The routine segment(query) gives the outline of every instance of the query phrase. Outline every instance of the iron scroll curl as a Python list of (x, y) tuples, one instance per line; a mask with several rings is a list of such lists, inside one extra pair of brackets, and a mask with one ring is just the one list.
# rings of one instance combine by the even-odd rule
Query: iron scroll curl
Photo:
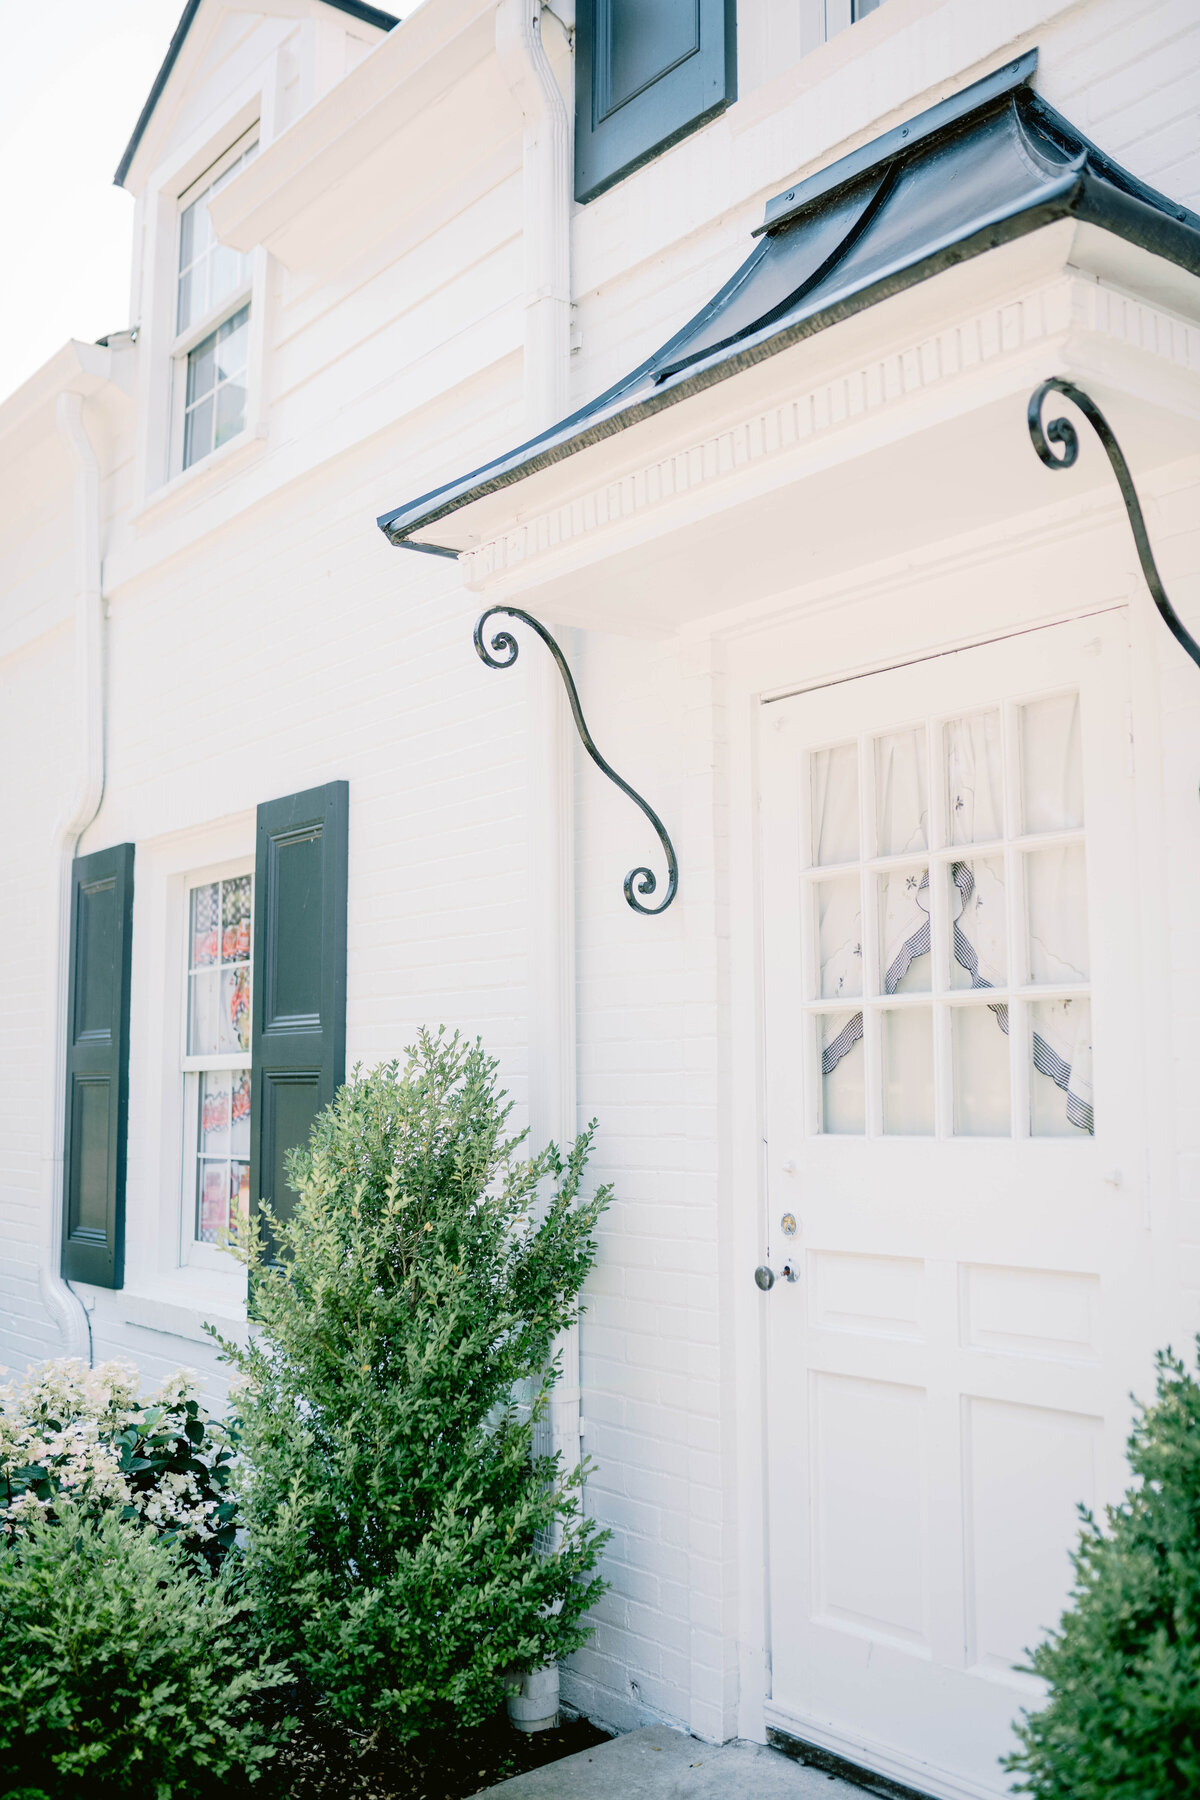
[(523, 622), (538, 635), (551, 653), (563, 680), (572, 715), (583, 746), (600, 771), (632, 800), (656, 831), (666, 859), (668, 877), (666, 894), (657, 906), (646, 906), (639, 897), (656, 893), (658, 883), (654, 872), (647, 866), (634, 867), (625, 875), (623, 887), (627, 904), (637, 912), (651, 917), (662, 913), (672, 904), (678, 889), (678, 861), (671, 839), (656, 812), (612, 767), (598, 749), (587, 726), (572, 673), (556, 640), (536, 618), (516, 606), (496, 605), (484, 612), (476, 623), (473, 636), (475, 649), (482, 662), (491, 669), (511, 668), (520, 652), (517, 640), (509, 630), (498, 630), (490, 639), (490, 649), (483, 636), (488, 622), (499, 614)]
[[(1061, 393), (1083, 413), (1099, 437), (1115, 474), (1130, 523), (1142, 571), (1160, 616), (1186, 653), (1200, 667), (1200, 645), (1183, 624), (1166, 593), (1153, 556), (1142, 510), (1125, 457), (1103, 413), (1088, 394), (1066, 379), (1054, 377), (1043, 382), (1030, 397), (1027, 412), (1028, 427), (1035, 452), (1045, 465), (1054, 471), (1071, 467), (1078, 458), (1079, 440), (1075, 426), (1066, 417), (1059, 417), (1042, 426), (1042, 409), (1050, 392)], [(1059, 455), (1051, 447), (1052, 443), (1063, 446)]]

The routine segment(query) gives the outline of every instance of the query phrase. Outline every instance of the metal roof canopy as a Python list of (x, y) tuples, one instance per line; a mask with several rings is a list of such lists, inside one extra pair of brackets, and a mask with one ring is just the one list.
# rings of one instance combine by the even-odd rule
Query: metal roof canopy
[(1035, 49), (769, 201), (753, 253), (705, 307), (649, 359), (582, 409), (512, 451), (379, 517), (378, 525), (395, 546), (453, 557), (460, 549), (414, 537), (490, 493), (524, 479), (941, 271), (1065, 217), (1093, 223), (1200, 276), (1200, 217), (1123, 171), (1028, 86), (1038, 63)]

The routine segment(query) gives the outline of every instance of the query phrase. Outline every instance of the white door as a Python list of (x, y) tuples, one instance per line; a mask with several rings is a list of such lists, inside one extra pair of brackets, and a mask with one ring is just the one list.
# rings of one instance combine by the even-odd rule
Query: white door
[(1125, 616), (1117, 611), (819, 689), (761, 707), (769, 1260), (779, 1278), (763, 1299), (768, 1354), (770, 1723), (937, 1796), (991, 1796), (1009, 1791), (997, 1758), (1011, 1745), (1010, 1721), (1040, 1690), (1012, 1667), (1062, 1610), (1078, 1503), (1099, 1503), (1121, 1487), (1130, 1386), (1144, 1383), (1154, 1331), (1145, 1231)]

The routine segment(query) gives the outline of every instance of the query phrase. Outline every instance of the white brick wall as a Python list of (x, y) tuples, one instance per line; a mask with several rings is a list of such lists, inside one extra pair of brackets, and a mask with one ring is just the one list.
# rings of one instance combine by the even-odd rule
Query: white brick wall
[[(268, 438), (257, 456), (134, 517), (133, 411), (120, 400), (89, 402), (88, 415), (104, 457), (110, 684), (105, 805), (82, 848), (132, 839), (147, 870), (156, 846), (316, 782), (343, 776), (351, 783), (348, 1064), (399, 1054), (422, 1021), (482, 1033), (520, 1107), (527, 1100), (530, 840), (523, 696), (533, 645), (508, 675), (483, 670), (469, 647), (478, 599), (462, 590), (453, 566), (387, 548), (373, 515), (477, 462), (521, 436), (519, 138), (511, 108), (478, 103), (492, 175), (455, 216), (396, 214), (367, 259), (274, 274), (267, 354)], [(636, 810), (577, 755), (579, 1117), (601, 1120), (592, 1177), (615, 1183), (581, 1334), (586, 1451), (597, 1460), (586, 1506), (614, 1531), (603, 1569), (612, 1587), (566, 1680), (568, 1701), (619, 1726), (663, 1716), (717, 1739), (737, 1729), (746, 1520), (739, 1517), (739, 1356), (733, 1313), (748, 1185), (731, 1152), (729, 815), (747, 799), (729, 790), (727, 688), (719, 642), (564, 632), (597, 743), (668, 824), (683, 866), (678, 905), (656, 922), (637, 918), (620, 900), (625, 869), (661, 854)], [(1186, 0), (1093, 0), (1087, 5), (890, 0), (863, 30), (861, 65), (852, 32), (802, 61), (751, 44), (739, 107), (576, 215), (573, 247), (582, 345), (571, 374), (582, 401), (664, 337), (737, 266), (767, 193), (1028, 43), (1041, 43), (1044, 94), (1133, 170), (1194, 206), (1200, 195), (1195, 96), (1200, 17)], [(51, 833), (73, 781), (65, 467), (45, 418), (29, 432), (21, 513), (0, 541), (0, 789), (6, 854), (0, 872), (0, 1362), (18, 1366), (55, 1348), (36, 1296), (35, 1258), (49, 1094)], [(1156, 1202), (1168, 1217), (1163, 1278), (1178, 1336), (1200, 1324), (1199, 965), (1196, 948), (1200, 699), (1195, 672), (1160, 634), (1150, 633), (1161, 678), (1162, 802), (1177, 1088), (1162, 1100), (1164, 1144), (1178, 1132), (1178, 1167), (1156, 1164)], [(152, 1379), (182, 1360), (201, 1367), (219, 1398), (222, 1378), (196, 1324), (204, 1304), (155, 1315), (146, 1271), (139, 1292), (95, 1298), (95, 1354), (132, 1354)], [(1197, 470), (1178, 468), (1148, 509), (1166, 580), (1186, 617), (1200, 621)], [(130, 1217), (169, 1217), (156, 1120), (135, 1086), (130, 1105)], [(224, 93), (218, 58), (182, 115), (171, 142), (199, 134)], [(245, 83), (277, 39), (230, 43), (229, 68)], [(172, 1246), (161, 1230), (149, 1256), (167, 1269)]]

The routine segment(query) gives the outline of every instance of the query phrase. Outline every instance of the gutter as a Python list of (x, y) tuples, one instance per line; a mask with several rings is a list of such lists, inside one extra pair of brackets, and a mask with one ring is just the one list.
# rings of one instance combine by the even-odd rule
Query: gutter
[(48, 1113), (38, 1271), (39, 1296), (64, 1340), (66, 1354), (94, 1360), (90, 1321), (84, 1304), (61, 1272), (64, 1199), (64, 1101), (68, 1024), (67, 1012), (72, 864), (83, 836), (100, 811), (105, 787), (105, 643), (101, 567), (99, 462), (85, 422), (85, 395), (113, 383), (128, 387), (117, 375), (118, 350), (72, 343), (78, 373), (71, 386), (57, 395), (54, 422), (75, 466), (72, 531), (75, 552), (74, 659), (74, 711), (80, 734), (80, 758), (74, 794), (53, 835), (57, 901), (53, 915), (52, 1087)]
[[(538, 657), (530, 673), (527, 754), (531, 792), (530, 816), (540, 834), (530, 842), (532, 907), (530, 945), (530, 1126), (536, 1141), (551, 1139), (565, 1150), (574, 1142), (577, 1127), (575, 986), (574, 755), (570, 716), (554, 662)], [(549, 10), (538, 0), (499, 0), (494, 26), (497, 62), (523, 117), (524, 373), (526, 424), (531, 434), (544, 430), (561, 416), (567, 402), (570, 347), (570, 282), (569, 237), (572, 190), (572, 132), (568, 109), (542, 40), (542, 21)], [(580, 1463), (579, 1328), (577, 1319), (553, 1345), (561, 1371), (534, 1448), (537, 1454), (558, 1453), (567, 1473)], [(520, 1692), (508, 1698), (509, 1716), (518, 1728), (534, 1732), (558, 1724), (560, 1671), (553, 1665), (523, 1673)]]

